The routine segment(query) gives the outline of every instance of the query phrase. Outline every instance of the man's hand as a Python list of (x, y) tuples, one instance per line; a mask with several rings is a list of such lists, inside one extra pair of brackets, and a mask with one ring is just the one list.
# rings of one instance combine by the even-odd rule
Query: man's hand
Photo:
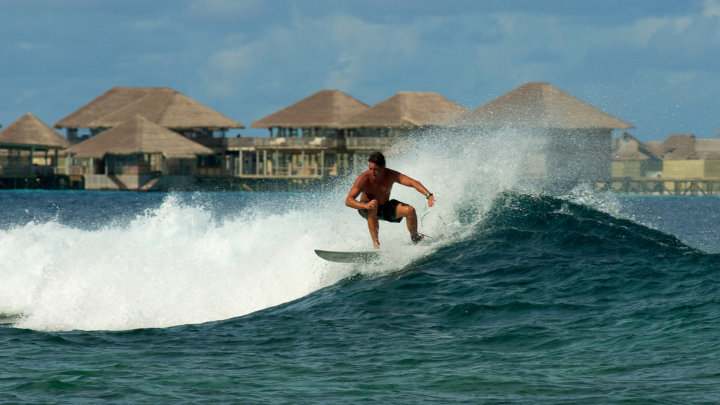
[(373, 199), (368, 203), (366, 209), (377, 209), (378, 205), (378, 204), (377, 200)]
[(428, 199), (428, 207), (433, 207), (435, 205), (435, 201), (434, 196), (431, 195)]

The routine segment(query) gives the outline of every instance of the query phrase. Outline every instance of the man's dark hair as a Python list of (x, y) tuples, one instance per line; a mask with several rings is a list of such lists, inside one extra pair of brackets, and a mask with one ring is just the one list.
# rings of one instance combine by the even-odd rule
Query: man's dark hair
[(386, 165), (385, 157), (384, 156), (381, 152), (377, 151), (375, 151), (369, 156), (368, 161), (377, 165), (379, 165), (383, 167)]

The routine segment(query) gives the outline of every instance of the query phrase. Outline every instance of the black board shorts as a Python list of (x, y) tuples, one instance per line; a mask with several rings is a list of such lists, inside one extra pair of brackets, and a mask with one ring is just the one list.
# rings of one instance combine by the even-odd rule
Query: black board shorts
[[(398, 223), (402, 221), (402, 217), (397, 217), (396, 211), (397, 207), (401, 202), (394, 199), (389, 201), (385, 204), (378, 206), (378, 219), (381, 220)], [(361, 216), (366, 219), (368, 218), (368, 210), (366, 209), (357, 210)], [(363, 203), (367, 203), (370, 201), (359, 201)]]

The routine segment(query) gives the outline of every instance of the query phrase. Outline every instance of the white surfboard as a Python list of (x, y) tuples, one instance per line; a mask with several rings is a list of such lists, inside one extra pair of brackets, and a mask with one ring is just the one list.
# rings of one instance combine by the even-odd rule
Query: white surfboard
[(368, 262), (376, 260), (379, 258), (381, 252), (377, 250), (373, 251), (363, 251), (347, 252), (333, 251), (315, 250), (316, 254), (323, 259), (328, 261), (340, 263), (349, 263)]

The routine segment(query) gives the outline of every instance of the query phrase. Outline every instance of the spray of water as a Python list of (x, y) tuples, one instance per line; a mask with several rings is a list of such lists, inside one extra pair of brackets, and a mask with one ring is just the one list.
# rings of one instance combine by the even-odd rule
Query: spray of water
[(515, 186), (522, 173), (525, 160), (534, 147), (523, 134), (507, 130), (479, 138), (476, 133), (444, 132), (415, 137), (387, 153), (388, 166), (420, 181), (436, 195), (437, 205), (430, 210), (424, 197), (412, 189), (397, 185), (393, 188), (393, 198), (414, 205), (423, 219), (421, 232), (434, 236), (434, 244), (412, 247), (405, 224), (381, 223), (380, 238), (383, 248), (390, 252), (381, 262), (358, 265), (344, 265), (325, 262), (314, 255), (313, 249), (340, 250), (368, 250), (371, 244), (366, 221), (342, 203), (353, 179), (348, 179), (333, 192), (313, 194), (280, 212), (272, 206), (258, 204), (222, 221), (214, 220), (208, 207), (183, 204), (170, 194), (159, 208), (150, 210), (126, 223), (109, 225), (95, 230), (78, 229), (53, 221), (33, 223), (0, 232), (0, 279), (0, 314), (18, 316), (16, 327), (40, 330), (117, 330), (170, 326), (219, 320), (240, 316), (302, 297), (356, 273), (381, 274), (402, 269), (424, 255), (467, 236), (473, 222), (480, 221), (497, 193)]

